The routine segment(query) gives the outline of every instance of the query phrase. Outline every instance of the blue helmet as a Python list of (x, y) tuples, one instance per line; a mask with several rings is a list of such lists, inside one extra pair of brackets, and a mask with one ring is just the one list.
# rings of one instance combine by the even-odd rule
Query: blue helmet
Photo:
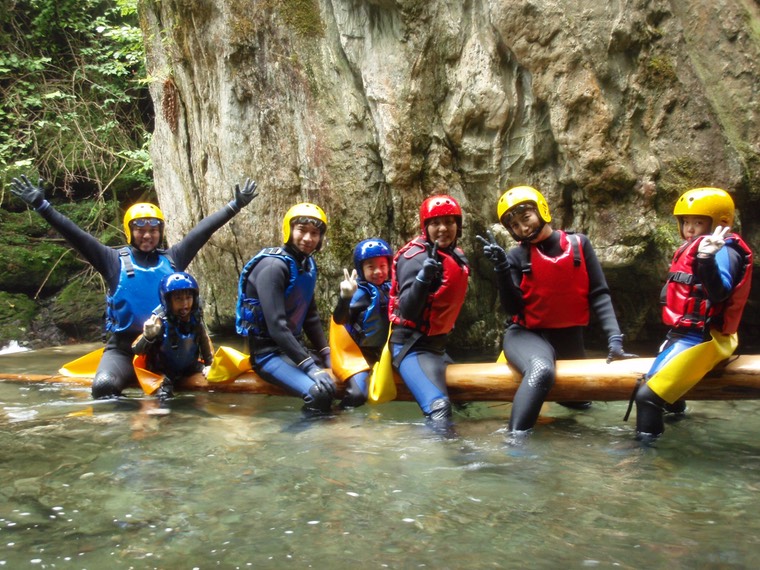
[(171, 314), (168, 297), (170, 293), (183, 290), (188, 290), (192, 291), (194, 299), (193, 306), (193, 311), (197, 310), (199, 306), (199, 287), (197, 281), (190, 274), (183, 272), (175, 272), (162, 278), (159, 289), (160, 302), (164, 312), (167, 315)]
[(354, 250), (354, 265), (360, 279), (364, 280), (362, 265), (365, 260), (380, 257), (387, 257), (390, 268), (393, 257), (393, 251), (387, 242), (379, 238), (369, 238), (358, 243)]

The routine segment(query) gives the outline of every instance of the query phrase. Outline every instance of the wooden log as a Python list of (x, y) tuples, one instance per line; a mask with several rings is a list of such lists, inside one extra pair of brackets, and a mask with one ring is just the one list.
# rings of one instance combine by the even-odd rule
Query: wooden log
[[(546, 401), (592, 400), (597, 401), (628, 401), (638, 379), (650, 369), (653, 358), (637, 358), (608, 364), (602, 359), (592, 359), (557, 362), (557, 380)], [(521, 377), (505, 364), (497, 363), (452, 364), (447, 370), (447, 382), (452, 401), (512, 401)], [(760, 355), (737, 356), (726, 366), (713, 371), (685, 396), (691, 400), (725, 400), (760, 399)], [(232, 382), (208, 383), (200, 374), (188, 379), (180, 389), (191, 391), (235, 392), (274, 395), (288, 395), (285, 391), (260, 379), (254, 372), (247, 372)], [(43, 382), (89, 386), (91, 379), (52, 375), (6, 374), (0, 372), (0, 381), (31, 382)], [(397, 380), (398, 400), (409, 401), (413, 398), (405, 385)], [(338, 397), (342, 396), (343, 386), (339, 385)]]

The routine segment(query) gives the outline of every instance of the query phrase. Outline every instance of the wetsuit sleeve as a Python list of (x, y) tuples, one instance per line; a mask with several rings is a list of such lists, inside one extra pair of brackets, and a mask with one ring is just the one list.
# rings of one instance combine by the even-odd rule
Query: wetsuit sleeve
[(343, 325), (349, 322), (349, 312), (352, 299), (347, 299), (340, 296), (332, 314), (332, 317), (335, 323)]
[(294, 363), (298, 364), (311, 357), (304, 347), (292, 333), (288, 327), (285, 306), (285, 293), (289, 279), (289, 269), (284, 261), (273, 258), (267, 258), (259, 262), (249, 276), (248, 290), (252, 291), (252, 283), (256, 284), (255, 289), (267, 327), (268, 334), (277, 345)]
[(204, 218), (178, 243), (168, 249), (166, 253), (173, 260), (176, 271), (184, 271), (196, 255), (203, 245), (205, 245), (214, 233), (232, 219), (236, 213), (228, 204), (216, 212)]
[(398, 288), (398, 302), (399, 312), (402, 317), (413, 322), (419, 321), (427, 303), (427, 298), (434, 284), (422, 282), (416, 278), (427, 256), (424, 252), (409, 258), (400, 256), (397, 262), (396, 273)]
[(210, 366), (213, 362), (214, 350), (213, 344), (204, 323), (202, 321), (199, 327), (198, 336), (201, 359), (206, 366)]
[(509, 264), (509, 271), (496, 272), (497, 280), (497, 286), (502, 307), (505, 312), (510, 315), (514, 315), (521, 314), (524, 308), (524, 301), (522, 292), (520, 288), (520, 284), (522, 280), (522, 273), (521, 269), (524, 261), (525, 253), (522, 248), (517, 247), (510, 250), (507, 255), (507, 260)]
[(140, 355), (143, 354), (147, 354), (150, 349), (155, 343), (154, 341), (150, 341), (145, 338), (143, 334), (140, 334), (137, 338), (132, 345), (132, 351), (136, 354)]
[[(320, 351), (325, 348), (330, 348), (322, 326), (320, 315), (319, 315), (315, 299), (312, 299), (303, 326), (305, 334), (310, 341), (314, 349)], [(297, 363), (301, 361), (294, 361)]]
[(711, 302), (718, 303), (725, 301), (731, 294), (735, 285), (741, 281), (745, 263), (742, 254), (729, 244), (727, 244), (713, 256), (703, 257), (696, 256), (696, 274)]
[(54, 229), (103, 277), (110, 291), (114, 291), (118, 285), (120, 269), (119, 255), (117, 251), (103, 244), (96, 238), (80, 228), (46, 201), (47, 207), (41, 207), (37, 211), (50, 225)]
[(613, 335), (620, 335), (621, 333), (612, 302), (609, 288), (600, 263), (592, 246), (586, 235), (576, 234), (581, 240), (589, 281), (589, 305), (597, 317), (601, 326), (608, 338)]

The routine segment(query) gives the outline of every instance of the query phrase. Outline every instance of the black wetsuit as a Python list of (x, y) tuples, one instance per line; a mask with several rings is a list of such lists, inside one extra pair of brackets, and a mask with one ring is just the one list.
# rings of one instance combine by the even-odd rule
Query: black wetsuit
[[(556, 359), (580, 359), (585, 357), (583, 326), (575, 326), (563, 328), (528, 328), (510, 320), (506, 327), (503, 342), (503, 349), (508, 362), (522, 373), (522, 381), (514, 398), (509, 425), (511, 431), (528, 430), (536, 424), (542, 404), (555, 382)], [(600, 264), (591, 243), (584, 234), (574, 234), (579, 237), (589, 281), (588, 302), (608, 337), (620, 334), (607, 283)], [(522, 270), (528, 259), (528, 246), (521, 245), (511, 249), (507, 255), (510, 271), (497, 272), (497, 280), (502, 307), (510, 315), (522, 315), (525, 304), (520, 286), (523, 278)], [(561, 233), (555, 230), (549, 237), (536, 245), (546, 256), (555, 258), (562, 255)], [(555, 287), (562, 287), (563, 283), (555, 283)]]
[[(319, 354), (312, 354), (288, 326), (285, 294), (291, 280), (290, 266), (280, 258), (264, 256), (253, 268), (246, 281), (245, 294), (247, 298), (258, 299), (266, 325), (266, 335), (249, 334), (248, 341), (252, 366), (264, 379), (302, 397), (307, 408), (328, 412), (332, 399), (331, 395), (314, 391), (314, 381), (308, 373), (311, 368), (330, 368), (329, 357), (329, 346), (322, 325), (315, 300), (312, 295), (301, 329)], [(308, 271), (308, 257), (290, 245), (284, 245), (284, 251), (295, 260), (297, 265)]]
[[(79, 227), (55, 209), (46, 201), (37, 210), (44, 219), (67, 240), (66, 241), (105, 279), (109, 294), (113, 294), (118, 285), (121, 272), (121, 265), (118, 250), (105, 245)], [(124, 388), (137, 383), (132, 362), (133, 354), (131, 347), (139, 333), (112, 333), (107, 341), (104, 353), (93, 380), (92, 393), (94, 398), (118, 396)], [(153, 267), (159, 263), (159, 252), (170, 258), (176, 271), (184, 271), (200, 249), (216, 231), (231, 219), (238, 212), (229, 204), (200, 221), (180, 242), (165, 250), (156, 250), (146, 253), (130, 246), (133, 258), (137, 264), (146, 267)], [(158, 290), (156, 296), (158, 306)]]

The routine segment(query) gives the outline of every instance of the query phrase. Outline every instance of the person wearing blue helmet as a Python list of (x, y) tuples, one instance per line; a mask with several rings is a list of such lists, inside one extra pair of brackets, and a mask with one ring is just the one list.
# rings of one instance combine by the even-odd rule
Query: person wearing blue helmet
[[(379, 361), (382, 349), (387, 339), (389, 326), (388, 309), (388, 300), (391, 283), (390, 274), (393, 252), (389, 244), (380, 238), (369, 238), (356, 245), (353, 255), (354, 269), (350, 274), (344, 267), (344, 279), (340, 285), (340, 296), (333, 313), (333, 320), (338, 324), (344, 326), (360, 350), (370, 368)], [(364, 370), (347, 379), (347, 388), (341, 403), (341, 407), (359, 407), (367, 401), (369, 370)]]
[(207, 371), (212, 362), (214, 350), (203, 320), (198, 283), (190, 274), (183, 272), (176, 272), (162, 278), (159, 288), (160, 304), (143, 326), (143, 333), (137, 338), (132, 347), (134, 354), (145, 354), (148, 370), (165, 375), (156, 395), (163, 402), (173, 397), (175, 386), (185, 378), (194, 374)]
[(176, 271), (184, 271), (211, 236), (258, 196), (256, 182), (248, 178), (242, 186), (235, 184), (233, 199), (220, 209), (202, 219), (178, 242), (164, 249), (165, 216), (159, 207), (150, 203), (135, 203), (127, 209), (122, 220), (127, 244), (117, 249), (104, 244), (55, 209), (46, 198), (42, 180), (35, 185), (24, 175), (11, 181), (10, 191), (34, 210), (55, 230), (63, 237), (72, 248), (100, 274), (106, 287), (105, 326), (105, 348), (94, 375), (91, 390), (92, 397), (98, 399), (119, 397), (124, 389), (137, 383), (131, 346), (140, 333), (144, 323), (158, 303), (158, 289), (161, 278)]

